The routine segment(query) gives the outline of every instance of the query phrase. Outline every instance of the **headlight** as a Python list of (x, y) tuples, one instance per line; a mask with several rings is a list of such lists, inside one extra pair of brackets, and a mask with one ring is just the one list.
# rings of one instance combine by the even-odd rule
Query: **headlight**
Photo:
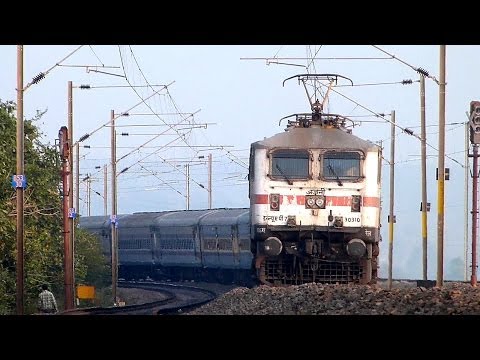
[(361, 200), (361, 196), (359, 195), (353, 195), (351, 201), (351, 211), (354, 212), (360, 212)]
[(325, 200), (324, 196), (322, 196), (318, 197), (315, 201), (315, 204), (320, 208), (322, 209), (325, 208)]
[(315, 203), (315, 199), (313, 198), (309, 198), (308, 197), (307, 202), (308, 207), (312, 208), (313, 206), (314, 208)]
[(273, 211), (279, 211), (280, 203), (280, 195), (278, 194), (270, 194), (270, 210)]

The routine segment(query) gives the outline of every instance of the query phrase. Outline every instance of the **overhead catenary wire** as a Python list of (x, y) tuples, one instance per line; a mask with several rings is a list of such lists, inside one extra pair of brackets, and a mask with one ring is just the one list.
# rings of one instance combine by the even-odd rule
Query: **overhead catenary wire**
[(83, 68), (98, 68), (98, 67), (106, 69), (117, 69), (121, 68), (119, 66), (105, 65), (89, 65), (67, 64), (58, 64), (59, 67), (69, 67), (76, 68), (74, 67)]
[[(193, 145), (190, 147), (199, 148), (206, 148), (201, 151), (220, 150), (220, 147), (233, 147), (233, 145), (221, 145), (217, 146), (205, 145)], [(115, 148), (120, 149), (129, 149), (138, 148), (138, 146), (118, 146)], [(104, 149), (109, 149), (112, 147), (108, 146), (98, 146), (94, 145), (96, 146), (89, 146), (89, 148)], [(163, 147), (163, 145), (158, 145), (154, 146), (144, 146), (141, 148), (148, 149), (152, 149), (156, 148)], [(184, 148), (189, 147), (191, 146), (181, 145), (172, 145), (174, 146), (170, 146), (170, 148)], [(230, 150), (233, 151), (246, 151), (249, 149), (240, 149), (238, 150)]]
[(102, 65), (103, 68), (104, 64), (98, 56), (93, 49), (93, 48), (90, 44), (89, 47), (92, 52), (98, 60)]
[[(150, 85), (139, 65), (131, 47), (132, 46), (129, 46), (132, 56), (142, 76), (147, 84), (148, 85)], [(122, 66), (123, 71), (125, 75), (125, 78), (128, 84), (131, 85), (130, 81), (126, 73), (122, 54), (121, 51), (120, 46), (118, 46), (120, 58)], [(135, 88), (132, 87), (132, 89), (136, 94), (142, 101), (150, 110), (151, 112), (155, 114), (156, 113), (152, 108), (138, 92)], [(172, 129), (172, 130), (176, 132), (179, 137), (182, 135), (175, 129), (175, 125), (168, 124), (168, 123), (159, 116), (157, 114), (157, 118)], [(185, 144), (189, 145), (185, 138), (182, 137), (182, 141), (186, 143)], [(175, 107), (178, 112), (180, 113), (181, 112)], [(169, 94), (168, 89), (167, 90), (167, 94)], [(184, 121), (187, 118), (183, 118)], [(170, 94), (169, 96), (172, 101)], [(154, 90), (152, 86), (152, 90)]]
[[(136, 88), (147, 87), (151, 85), (96, 85), (82, 84), (84, 85), (77, 86), (73, 86), (73, 88), (88, 89), (98, 89), (117, 88), (131, 88), (132, 86)], [(163, 84), (155, 84), (150, 86), (156, 87), (164, 87), (167, 85)], [(118, 68), (120, 67), (116, 67), (114, 68)]]
[[(159, 115), (166, 116), (180, 115), (184, 116), (188, 115), (188, 117), (190, 117), (202, 110), (200, 109), (192, 113), (176, 113), (178, 112), (172, 113), (122, 113), (122, 116), (155, 116)], [(168, 125), (155, 123), (158, 125), (156, 126), (166, 126)], [(210, 124), (216, 124), (214, 123), (207, 123)], [(134, 86), (137, 87), (141, 87), (139, 86)]]
[[(452, 123), (448, 124), (445, 124), (450, 126), (457, 125), (449, 129), (445, 130), (445, 132), (450, 132), (464, 126), (465, 124), (456, 125), (458, 124), (456, 123)], [(363, 122), (370, 123), (380, 123), (385, 124), (385, 122), (383, 121), (354, 121), (355, 125), (357, 123)], [(425, 134), (427, 135), (434, 135), (440, 133), (437, 131), (433, 132), (429, 132)], [(409, 127), (411, 126), (407, 126), (404, 128), (409, 130), (413, 128), (417, 128), (420, 126), (415, 126)], [(426, 125), (426, 127), (438, 127), (438, 125), (432, 125)], [(382, 141), (388, 140), (391, 138), (389, 137), (387, 138), (380, 140)], [(406, 133), (410, 135), (409, 131)], [(401, 134), (396, 134), (396, 138), (397, 136)]]
[[(369, 123), (385, 123), (385, 121), (377, 120), (354, 120), (355, 123), (364, 123), (362, 122)], [(444, 124), (447, 126), (452, 126), (456, 125), (462, 126), (460, 125), (465, 125), (465, 123), (453, 122), (451, 123)], [(373, 115), (368, 115), (362, 116), (364, 115), (360, 115), (358, 116), (348, 116), (349, 118), (354, 117), (373, 117)], [(416, 128), (420, 128), (420, 126), (415, 125), (413, 126), (405, 126), (405, 128), (411, 129)], [(438, 124), (429, 124), (431, 125), (426, 125), (426, 127), (438, 127)], [(446, 131), (450, 131), (457, 128), (457, 126), (454, 128)]]
[[(391, 60), (396, 58), (392, 56), (389, 57), (318, 57), (314, 58), (315, 62), (317, 60)], [(310, 60), (313, 58), (309, 57), (254, 57), (240, 57), (240, 60)]]
[[(122, 113), (116, 115), (113, 120), (115, 120), (121, 117), (123, 113), (126, 113), (142, 104), (146, 100), (151, 97), (152, 97), (159, 92), (163, 90), (168, 89), (168, 86), (172, 85), (174, 82), (170, 82), (172, 83), (166, 85), (152, 94), (147, 98), (142, 100)], [(79, 143), (85, 140), (97, 132), (111, 123), (111, 119), (94, 130), (84, 135), (77, 140), (73, 145), (74, 146), (78, 143)]]
[[(229, 151), (227, 149), (226, 154), (226, 156), (233, 162), (242, 167), (248, 169), (249, 167), (247, 163), (246, 163), (237, 156), (236, 156)], [(231, 155), (233, 158), (233, 159), (230, 157)]]
[(337, 85), (334, 87), (355, 87), (372, 86), (391, 85), (397, 85), (395, 84), (406, 85), (411, 85), (411, 84), (420, 82), (420, 80), (415, 80), (407, 79), (405, 80), (393, 82), (385, 82), (369, 83), (365, 83), (349, 85), (348, 84), (342, 85)]
[(149, 172), (156, 178), (162, 182), (162, 184), (166, 185), (167, 186), (183, 197), (187, 197), (178, 190), (176, 189), (172, 186), (159, 177), (154, 173), (144, 167), (140, 164), (139, 165), (140, 167)]
[[(137, 164), (142, 168), (163, 182), (164, 181), (157, 176), (158, 171), (153, 171), (147, 168), (140, 164), (145, 158), (157, 153), (158, 152), (154, 152), (143, 158), (135, 163), (124, 169), (118, 174), (120, 174), (125, 172), (135, 165), (137, 165)], [(187, 175), (175, 165), (172, 164), (168, 161), (160, 156), (156, 155), (161, 159), (162, 159), (164, 163), (172, 167), (175, 172), (179, 172), (183, 175)], [(204, 185), (201, 184), (196, 181), (192, 178), (190, 180), (199, 186), (205, 189)], [(175, 191), (183, 196), (186, 196), (182, 194), (177, 190), (170, 186)], [(165, 173), (167, 172), (162, 172)]]
[[(227, 147), (233, 147), (233, 145), (220, 145), (216, 146), (208, 145), (192, 145), (192, 147), (201, 149), (197, 152), (204, 151), (223, 150), (220, 148)], [(90, 148), (88, 149), (109, 149), (112, 147), (108, 146), (99, 146), (93, 145), (88, 147)], [(117, 149), (138, 149), (138, 146), (117, 146)], [(163, 147), (163, 145), (157, 145), (153, 146), (144, 146), (141, 148), (146, 149), (157, 149), (161, 147)], [(173, 145), (168, 147), (173, 148), (185, 148), (190, 146), (184, 145)], [(248, 150), (242, 149), (239, 150), (230, 150), (233, 151), (247, 151)], [(84, 155), (81, 156), (84, 157)], [(90, 160), (92, 159), (87, 159)]]
[[(149, 87), (153, 90), (153, 88), (152, 86), (147, 79), (139, 65), (139, 64), (131, 46), (129, 46), (130, 51), (133, 58), (137, 66), (137, 67), (141, 74), (143, 78)], [(171, 95), (167, 88), (167, 94), (172, 102), (173, 105), (180, 117), (183, 117), (185, 113), (184, 113), (180, 111)], [(201, 110), (200, 109), (196, 111), (198, 112)], [(153, 113), (155, 112), (151, 109)], [(193, 121), (195, 120), (193, 119), (192, 119)], [(123, 66), (123, 61), (122, 64)]]
[(54, 65), (45, 71), (40, 73), (33, 78), (31, 82), (26, 85), (23, 89), (24, 93), (31, 85), (38, 83), (40, 81), (52, 70), (75, 53), (81, 48), (84, 46), (82, 45), (78, 47)]
[(409, 67), (416, 72), (434, 81), (439, 85), (439, 82), (434, 76), (430, 75), (428, 71), (420, 67), (416, 67), (412, 65), (392, 54), (386, 51), (375, 45), (372, 45), (373, 47), (386, 54), (390, 56), (391, 56), (391, 58), (396, 60), (400, 62)]
[[(313, 61), (318, 54), (319, 50), (323, 47), (321, 46), (315, 54), (316, 55), (312, 55), (312, 51), (311, 46), (307, 46), (306, 51), (307, 49), (307, 57), (309, 57), (312, 59), (308, 65), (307, 63), (307, 73), (311, 73), (311, 68), (313, 69), (313, 73), (316, 73), (316, 66), (314, 61)], [(325, 98), (326, 95), (320, 87), (314, 86), (314, 95), (316, 99), (317, 97), (317, 91), (319, 92), (321, 96)], [(328, 103), (328, 107), (330, 105), (329, 101)], [(304, 85), (305, 87), (305, 82)]]
[[(158, 153), (158, 152), (166, 147), (172, 143), (182, 138), (182, 136), (180, 136), (175, 139), (174, 139), (157, 150), (147, 155), (134, 163), (125, 168), (118, 173), (117, 176), (123, 173), (124, 173), (134, 166), (138, 164), (143, 160), (153, 155)], [(117, 160), (117, 162), (126, 157), (126, 154), (125, 156)], [(127, 154), (130, 155), (130, 154), (131, 153)]]
[[(119, 190), (118, 192), (119, 194), (132, 193), (136, 193), (155, 190), (156, 191), (163, 191), (168, 189), (166, 187), (162, 188), (159, 184), (158, 188), (154, 188), (147, 190), (143, 189), (133, 188), (130, 190)], [(223, 184), (217, 184), (216, 183), (215, 188), (222, 188), (226, 187), (230, 188), (236, 186), (242, 186), (242, 187), (248, 184), (248, 183), (249, 182), (245, 181), (243, 182), (230, 182)], [(143, 206), (147, 203), (143, 202), (142, 204)], [(183, 193), (182, 196), (184, 196)]]
[[(313, 56), (311, 56), (311, 59), (309, 63), (308, 62), (306, 68), (308, 69), (310, 65), (312, 65), (314, 66), (314, 70), (316, 70), (315, 66), (314, 61), (319, 52), (323, 46), (324, 45), (320, 45), (319, 48), (318, 48)], [(310, 52), (311, 52), (311, 48), (309, 47)]]
[[(165, 131), (155, 136), (144, 143), (137, 147), (133, 150), (124, 155), (117, 160), (117, 163), (121, 160), (125, 158), (134, 152), (140, 149), (151, 142), (156, 139), (170, 130), (171, 129), (166, 129)], [(164, 148), (166, 146), (162, 146), (156, 151), (158, 151)], [(177, 123), (176, 126), (182, 125), (181, 124), (181, 122), (179, 123)], [(179, 137), (183, 136), (183, 134), (181, 135), (179, 135)], [(186, 121), (186, 119), (185, 119), (181, 121)]]
[[(360, 107), (367, 111), (368, 111), (389, 123), (400, 129), (404, 132), (416, 138), (421, 141), (421, 140), (420, 136), (414, 133), (409, 128), (403, 127), (395, 123), (383, 116), (368, 108), (354, 100), (343, 94), (337, 91), (333, 88), (331, 88), (332, 91), (336, 93), (350, 101), (356, 104)], [(452, 158), (448, 156), (445, 156), (459, 165), (463, 168), (465, 165)], [(425, 144), (434, 150), (438, 151), (438, 149), (432, 145), (428, 143)], [(327, 87), (327, 85), (320, 83), (319, 84), (324, 87)]]
[[(130, 52), (136, 64), (138, 69), (140, 72), (147, 85), (150, 85), (139, 64), (131, 46), (129, 46)], [(175, 101), (168, 90), (167, 88), (167, 94), (171, 101), (174, 107), (177, 111), (179, 115), (183, 114), (185, 113), (181, 112)], [(130, 84), (125, 71), (122, 55), (120, 50), (120, 46), (119, 45), (119, 50), (122, 66), (124, 70), (126, 80)], [(155, 113), (147, 103), (144, 104), (153, 112), (151, 113)], [(182, 139), (189, 147), (190, 145), (186, 140), (186, 138)], [(134, 90), (139, 97), (141, 96)], [(236, 156), (232, 154), (231, 155), (236, 158)], [(239, 164), (241, 166), (245, 166), (246, 164), (243, 165)], [(161, 120), (165, 123), (162, 119), (158, 118)], [(191, 150), (195, 150), (192, 147)], [(195, 122), (194, 120), (193, 118), (193, 122)], [(237, 159), (241, 161), (241, 160), (237, 158)]]

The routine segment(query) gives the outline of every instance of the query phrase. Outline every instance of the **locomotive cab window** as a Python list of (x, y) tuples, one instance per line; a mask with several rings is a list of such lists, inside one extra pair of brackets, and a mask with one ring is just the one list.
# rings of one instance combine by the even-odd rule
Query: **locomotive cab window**
[(285, 180), (290, 184), (292, 180), (302, 180), (310, 178), (309, 165), (310, 155), (307, 151), (278, 150), (271, 153), (271, 178), (277, 180)]
[(321, 177), (328, 181), (336, 181), (340, 183), (343, 181), (355, 181), (361, 178), (361, 154), (357, 152), (335, 152), (331, 151), (323, 154), (322, 164), (322, 172)]

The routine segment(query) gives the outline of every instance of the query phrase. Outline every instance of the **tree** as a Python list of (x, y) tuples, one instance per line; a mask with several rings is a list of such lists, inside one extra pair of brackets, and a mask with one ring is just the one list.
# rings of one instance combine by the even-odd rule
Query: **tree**
[[(41, 143), (42, 134), (35, 124), (45, 112), (39, 112), (35, 117), (24, 122), (24, 146), (25, 174), (27, 178), (27, 187), (24, 193), (24, 237), (25, 313), (30, 313), (35, 311), (39, 287), (44, 283), (50, 284), (53, 291), (57, 296), (60, 309), (63, 303), (64, 281), (63, 262), (62, 205), (60, 190), (60, 160), (58, 149), (53, 145)], [(0, 101), (0, 260), (0, 314), (13, 313), (15, 308), (16, 237), (16, 191), (11, 185), (11, 177), (16, 171), (16, 119), (14, 115), (15, 105), (12, 101), (4, 102)], [(95, 245), (97, 241), (94, 237), (81, 233), (76, 242), (75, 266), (76, 270), (76, 282), (83, 282), (95, 276), (95, 271), (99, 271), (100, 275), (108, 270), (105, 265), (106, 261), (102, 258), (99, 246)]]

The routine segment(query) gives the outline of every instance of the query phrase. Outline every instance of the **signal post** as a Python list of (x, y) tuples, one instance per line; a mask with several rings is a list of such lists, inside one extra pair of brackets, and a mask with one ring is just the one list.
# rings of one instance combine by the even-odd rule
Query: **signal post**
[(471, 101), (470, 106), (469, 126), (470, 128), (470, 141), (473, 145), (473, 154), (467, 157), (473, 157), (472, 192), (473, 190), (472, 199), (472, 262), (471, 285), (475, 287), (477, 286), (477, 252), (476, 248), (477, 238), (478, 206), (478, 176), (479, 178), (478, 169), (478, 144), (480, 144), (480, 101)]

